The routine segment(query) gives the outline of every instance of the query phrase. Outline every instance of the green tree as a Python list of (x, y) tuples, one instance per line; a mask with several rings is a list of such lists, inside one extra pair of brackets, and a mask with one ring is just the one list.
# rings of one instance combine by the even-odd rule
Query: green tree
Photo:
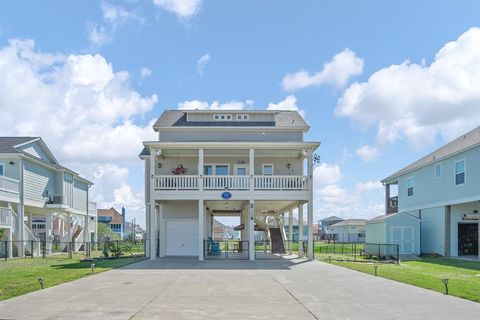
[(120, 238), (121, 237), (117, 234), (115, 234), (107, 224), (99, 222), (97, 222), (97, 231), (98, 241), (103, 241), (108, 238), (108, 239), (113, 240), (119, 240)]

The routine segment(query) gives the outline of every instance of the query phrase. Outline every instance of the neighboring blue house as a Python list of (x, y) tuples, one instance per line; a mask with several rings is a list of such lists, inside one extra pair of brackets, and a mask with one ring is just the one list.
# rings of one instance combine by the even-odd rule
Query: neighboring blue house
[(99, 223), (103, 223), (109, 226), (113, 232), (119, 235), (122, 240), (125, 234), (125, 208), (122, 208), (122, 214), (118, 213), (113, 207), (109, 209), (97, 209), (98, 221)]
[[(297, 219), (293, 217), (292, 220), (293, 238), (292, 236), (293, 241), (298, 241), (299, 238), (298, 219)], [(289, 232), (288, 217), (285, 217), (284, 222), (284, 227), (285, 235), (288, 240), (289, 237)], [(308, 233), (307, 222), (304, 221), (303, 228), (303, 239), (306, 240), (308, 239)]]
[[(386, 202), (387, 212), (397, 212), (419, 219), (420, 232), (416, 232), (415, 223), (403, 226), (400, 221), (414, 221), (410, 219), (395, 219), (399, 221), (385, 232), (390, 233), (390, 238), (405, 249), (420, 246), (420, 252), (426, 254), (436, 254), (444, 256), (474, 256), (479, 254), (479, 221), (480, 199), (480, 127), (478, 127), (381, 181), (386, 187)], [(398, 209), (393, 207), (397, 202), (391, 201), (390, 190), (391, 185), (398, 185)], [(367, 239), (381, 230), (382, 226), (377, 224), (377, 228), (367, 228)]]

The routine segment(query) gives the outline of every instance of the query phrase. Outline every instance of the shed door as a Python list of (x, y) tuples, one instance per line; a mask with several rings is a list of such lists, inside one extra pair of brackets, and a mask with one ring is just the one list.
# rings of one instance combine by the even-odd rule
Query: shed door
[(392, 228), (392, 244), (399, 244), (399, 254), (413, 254), (415, 250), (414, 228), (411, 226), (396, 226)]
[(166, 251), (166, 255), (177, 256), (198, 256), (198, 251), (199, 247), (198, 242), (198, 220), (167, 220), (165, 228), (166, 233), (165, 237)]

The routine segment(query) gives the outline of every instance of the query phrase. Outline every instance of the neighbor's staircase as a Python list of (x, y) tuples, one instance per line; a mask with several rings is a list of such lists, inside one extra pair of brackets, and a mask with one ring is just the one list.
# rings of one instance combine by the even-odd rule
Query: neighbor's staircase
[(23, 241), (25, 248), (25, 254), (27, 255), (40, 256), (41, 252), (40, 241), (33, 233), (24, 223), (20, 223), (18, 215), (14, 210), (11, 210), (12, 214), (12, 228), (14, 240), (14, 250), (18, 256), (20, 245), (20, 238), (19, 240), (21, 224), (23, 225), (24, 231), (24, 237)]

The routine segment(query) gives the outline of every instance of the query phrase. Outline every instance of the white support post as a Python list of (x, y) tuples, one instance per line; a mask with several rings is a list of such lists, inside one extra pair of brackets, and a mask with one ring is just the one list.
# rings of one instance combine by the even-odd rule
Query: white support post
[(314, 260), (314, 253), (313, 230), (313, 156), (312, 151), (310, 148), (307, 153), (308, 177), (308, 195), (309, 193), (308, 208), (308, 260)]
[(9, 228), (8, 231), (8, 241), (9, 239), (8, 246), (8, 256), (7, 258), (11, 259), (13, 256), (12, 249), (13, 251), (13, 232), (12, 228)]
[(255, 254), (254, 233), (254, 224), (255, 204), (253, 199), (250, 199), (249, 203), (248, 214), (248, 222), (247, 220), (248, 226), (248, 231), (249, 251), (249, 260), (255, 260)]
[(67, 224), (68, 242), (71, 243), (72, 241), (72, 219), (71, 214), (67, 213)]
[(249, 166), (250, 184), (250, 191), (253, 192), (254, 190), (254, 150), (255, 149), (251, 148), (249, 150)]
[(45, 232), (46, 254), (48, 255), (52, 253), (52, 230), (53, 226), (52, 219), (52, 212), (49, 211), (46, 216), (45, 223)]
[(202, 192), (204, 184), (203, 183), (204, 164), (204, 149), (200, 148), (198, 151), (198, 159), (199, 157), (198, 166), (198, 177), (199, 175), (198, 185), (199, 191)]
[(20, 240), (20, 244), (18, 249), (19, 251), (18, 256), (23, 258), (25, 255), (25, 236), (24, 213), (24, 164), (23, 160), (20, 160), (20, 166), (19, 164), (20, 172), (20, 194), (19, 192), (20, 198), (20, 202), (17, 207), (19, 233), (17, 240)]
[(293, 244), (293, 209), (290, 209), (289, 212), (289, 218), (288, 225), (289, 223), (288, 235), (288, 239), (289, 243), (288, 247), (290, 256), (292, 254)]
[(298, 249), (298, 253), (299, 257), (303, 257), (303, 212), (303, 204), (300, 204), (298, 207), (298, 242), (299, 240)]
[(204, 233), (205, 213), (205, 208), (203, 199), (199, 199), (201, 200), (198, 200), (198, 209), (199, 213), (198, 218), (198, 246), (199, 244), (198, 250), (199, 256), (199, 260), (204, 260)]
[(156, 258), (156, 245), (157, 241), (156, 232), (156, 208), (155, 201), (151, 201), (150, 206), (150, 256), (150, 260), (155, 260)]
[(165, 237), (165, 227), (164, 218), (163, 201), (159, 204), (158, 208), (159, 212), (159, 234), (160, 238), (159, 243), (159, 256), (164, 258), (165, 254), (165, 243), (164, 245)]

